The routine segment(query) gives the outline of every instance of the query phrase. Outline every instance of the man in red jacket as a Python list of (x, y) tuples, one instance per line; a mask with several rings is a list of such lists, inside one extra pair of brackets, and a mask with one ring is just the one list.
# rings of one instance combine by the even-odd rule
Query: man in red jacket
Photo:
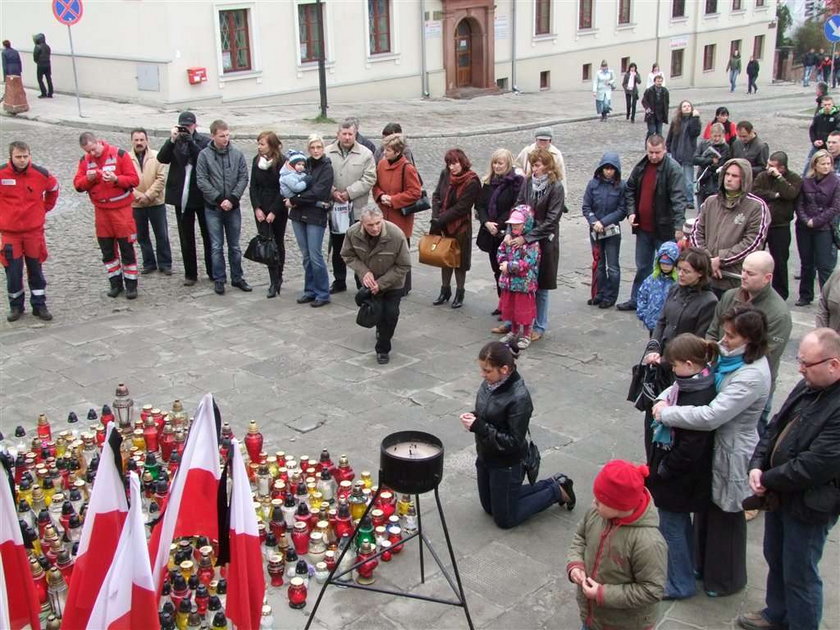
[[(138, 273), (134, 243), (136, 239), (136, 228), (132, 210), (133, 190), (139, 183), (139, 177), (127, 152), (109, 145), (89, 131), (80, 135), (79, 143), (85, 154), (80, 160), (74, 180), (74, 188), (80, 192), (87, 192), (94, 206), (96, 235), (99, 243), (110, 284), (109, 297), (116, 298), (125, 288), (127, 299), (135, 299), (137, 295)], [(123, 275), (126, 280), (123, 288)]]
[(44, 230), (45, 216), (56, 204), (59, 188), (57, 180), (47, 170), (32, 163), (29, 146), (23, 141), (14, 141), (9, 146), (10, 161), (0, 167), (0, 262), (5, 268), (10, 308), (7, 320), (11, 322), (17, 321), (24, 312), (25, 294), (23, 283), (23, 269), (26, 265), (32, 311), (35, 316), (45, 321), (51, 320), (52, 316), (46, 306), (45, 288), (46, 281), (42, 271), (42, 264), (48, 257)]

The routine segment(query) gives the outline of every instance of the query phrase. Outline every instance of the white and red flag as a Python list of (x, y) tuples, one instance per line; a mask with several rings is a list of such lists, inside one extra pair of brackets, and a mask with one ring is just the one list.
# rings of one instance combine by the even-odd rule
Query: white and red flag
[(136, 473), (130, 472), (129, 477), (131, 506), (120, 537), (116, 554), (97, 595), (87, 627), (105, 630), (154, 630), (159, 628), (157, 597), (154, 587), (146, 542), (144, 521), (142, 513), (140, 482)]
[(108, 426), (83, 526), (77, 557), (75, 562), (62, 623), (62, 630), (83, 630), (88, 627), (88, 621), (101, 586), (113, 561), (128, 512), (128, 506), (122, 472), (122, 460), (120, 452), (122, 439), (113, 422)]
[(226, 603), (226, 614), (237, 629), (256, 629), (260, 627), (260, 619), (265, 591), (265, 581), (256, 514), (253, 507), (253, 500), (245, 466), (237, 439), (231, 439), (232, 458), (230, 470), (232, 477), (231, 498), (229, 508), (229, 532), (220, 531), (220, 558), (224, 553), (223, 539), (228, 536), (229, 565), (227, 570), (228, 588)]
[(207, 393), (198, 405), (187, 439), (180, 465), (171, 484), (168, 499), (162, 509), (162, 516), (154, 528), (149, 543), (149, 552), (156, 593), (160, 593), (173, 539), (182, 536), (206, 536), (211, 539), (218, 539), (218, 519), (217, 496), (220, 474), (218, 441), (219, 421), (218, 414), (212, 394)]
[(41, 628), (39, 619), (40, 605), (20, 527), (9, 478), (5, 473), (5, 467), (0, 464), (0, 628), (9, 628), (15, 630), (27, 627), (37, 630)]

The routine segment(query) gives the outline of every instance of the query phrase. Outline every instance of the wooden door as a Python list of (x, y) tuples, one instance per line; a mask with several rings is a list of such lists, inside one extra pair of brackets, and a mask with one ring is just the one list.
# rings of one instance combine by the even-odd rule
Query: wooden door
[(456, 69), (456, 81), (457, 87), (466, 87), (472, 85), (472, 78), (471, 74), (472, 64), (472, 52), (471, 48), (472, 40), (472, 35), (470, 25), (466, 19), (461, 21), (457, 27), (455, 39)]

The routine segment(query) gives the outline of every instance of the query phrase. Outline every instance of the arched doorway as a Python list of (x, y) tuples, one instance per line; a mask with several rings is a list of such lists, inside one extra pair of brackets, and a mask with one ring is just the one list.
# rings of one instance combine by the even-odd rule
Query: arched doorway
[(456, 29), (455, 40), (456, 66), (456, 83), (457, 87), (468, 87), (472, 85), (472, 68), (473, 60), (472, 39), (473, 35), (468, 19), (463, 19), (458, 25)]

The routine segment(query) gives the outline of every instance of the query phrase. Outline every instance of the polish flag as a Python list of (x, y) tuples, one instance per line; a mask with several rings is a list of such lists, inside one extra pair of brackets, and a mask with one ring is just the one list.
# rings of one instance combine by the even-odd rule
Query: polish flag
[(131, 498), (131, 505), (113, 561), (99, 590), (87, 627), (111, 630), (154, 630), (160, 628), (157, 611), (158, 605), (149, 560), (141, 501), (140, 482), (136, 473), (131, 472), (129, 478)]
[(128, 512), (128, 507), (122, 471), (122, 459), (120, 451), (122, 438), (113, 421), (108, 426), (86, 515), (68, 593), (62, 624), (62, 630), (82, 630), (88, 627), (88, 620), (106, 575), (113, 561)]
[(38, 596), (32, 576), (8, 476), (5, 473), (5, 467), (0, 464), (0, 628), (9, 628), (15, 630), (27, 627), (37, 630), (41, 628), (39, 619), (40, 607)]
[(256, 515), (253, 506), (252, 494), (238, 440), (231, 439), (232, 461), (232, 480), (231, 499), (229, 509), (229, 565), (227, 570), (228, 586), (226, 605), (226, 614), (237, 629), (256, 629), (260, 627), (261, 612), (265, 593), (265, 582)]
[(218, 519), (217, 496), (220, 475), (219, 464), (218, 433), (220, 425), (220, 419), (212, 394), (207, 393), (200, 401), (191, 426), (180, 465), (171, 484), (168, 500), (162, 508), (163, 515), (153, 529), (149, 544), (149, 552), (156, 593), (160, 593), (173, 538), (185, 536), (206, 536), (211, 539), (218, 539)]

